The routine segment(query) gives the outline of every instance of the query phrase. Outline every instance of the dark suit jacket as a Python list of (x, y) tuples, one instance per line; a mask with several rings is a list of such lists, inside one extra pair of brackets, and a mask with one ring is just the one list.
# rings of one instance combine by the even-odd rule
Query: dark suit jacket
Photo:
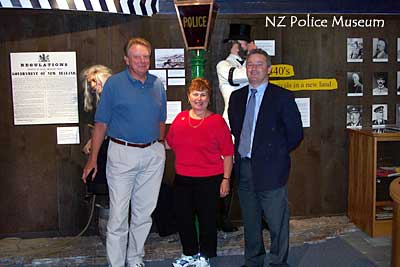
[(383, 125), (387, 124), (387, 120), (373, 120), (372, 123), (372, 125)]
[[(303, 129), (300, 115), (292, 92), (278, 86), (268, 83), (267, 87), (262, 100), (256, 123), (251, 155), (251, 162), (254, 181), (254, 186), (256, 191), (264, 191), (278, 188), (286, 184), (289, 175), (290, 167), (290, 152), (297, 147), (303, 137)], [(247, 86), (233, 92), (230, 98), (228, 112), (231, 130), (235, 138), (235, 169), (236, 173), (240, 173), (240, 156), (238, 152), (238, 146), (245, 114), (247, 100), (249, 87)]]

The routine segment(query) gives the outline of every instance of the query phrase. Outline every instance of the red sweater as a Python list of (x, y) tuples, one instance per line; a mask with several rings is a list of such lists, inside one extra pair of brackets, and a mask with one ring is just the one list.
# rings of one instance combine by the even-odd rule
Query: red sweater
[(228, 127), (224, 119), (219, 114), (211, 114), (203, 120), (191, 119), (189, 124), (189, 111), (183, 111), (177, 115), (169, 129), (166, 139), (169, 145), (175, 153), (175, 163), (176, 173), (184, 176), (201, 177), (211, 176), (221, 174), (224, 172), (223, 160), (222, 156), (232, 156), (234, 153), (234, 149), (231, 135)]

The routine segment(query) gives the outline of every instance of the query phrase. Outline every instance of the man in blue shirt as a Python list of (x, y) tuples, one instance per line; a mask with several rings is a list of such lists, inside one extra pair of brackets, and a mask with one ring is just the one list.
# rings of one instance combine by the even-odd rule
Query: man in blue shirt
[[(85, 182), (89, 174), (93, 169), (92, 180), (98, 170), (96, 163), (99, 149), (106, 135), (110, 137), (110, 143), (108, 151), (106, 172), (110, 198), (110, 214), (107, 229), (107, 242), (106, 246), (109, 265), (113, 267), (124, 267), (126, 262), (129, 267), (144, 267), (143, 259), (144, 255), (144, 244), (152, 225), (151, 214), (155, 209), (164, 169), (165, 161), (165, 149), (161, 142), (165, 135), (166, 105), (166, 94), (161, 80), (148, 73), (150, 65), (151, 45), (147, 40), (140, 38), (131, 38), (126, 45), (124, 59), (128, 69), (110, 77), (104, 86), (102, 96), (95, 117), (96, 124), (92, 136), (92, 150), (83, 172), (82, 178)], [(131, 209), (131, 217), (129, 226), (128, 217), (129, 205)]]

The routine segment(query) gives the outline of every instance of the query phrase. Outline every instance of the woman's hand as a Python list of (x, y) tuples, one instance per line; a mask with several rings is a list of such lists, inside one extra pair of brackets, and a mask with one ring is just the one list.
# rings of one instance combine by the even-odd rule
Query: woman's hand
[(228, 179), (223, 179), (220, 186), (220, 197), (223, 198), (227, 196), (230, 192), (230, 182), (229, 184), (230, 180)]

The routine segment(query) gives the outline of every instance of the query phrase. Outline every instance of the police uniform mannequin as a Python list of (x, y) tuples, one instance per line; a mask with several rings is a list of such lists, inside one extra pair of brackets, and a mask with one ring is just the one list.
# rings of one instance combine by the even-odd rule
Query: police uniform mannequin
[[(219, 62), (216, 67), (219, 83), (219, 88), (222, 94), (224, 101), (224, 108), (223, 117), (229, 126), (228, 114), (227, 114), (229, 99), (232, 92), (247, 85), (248, 84), (248, 80), (246, 72), (245, 59), (249, 50), (255, 49), (256, 47), (250, 38), (251, 26), (246, 24), (230, 24), (229, 36), (224, 42), (229, 54), (227, 58)], [(233, 226), (230, 220), (230, 213), (232, 198), (232, 193), (227, 196), (220, 199), (220, 204), (219, 225), (222, 231), (229, 232), (237, 231), (237, 228)], [(231, 189), (232, 187), (232, 181), (231, 183)]]

